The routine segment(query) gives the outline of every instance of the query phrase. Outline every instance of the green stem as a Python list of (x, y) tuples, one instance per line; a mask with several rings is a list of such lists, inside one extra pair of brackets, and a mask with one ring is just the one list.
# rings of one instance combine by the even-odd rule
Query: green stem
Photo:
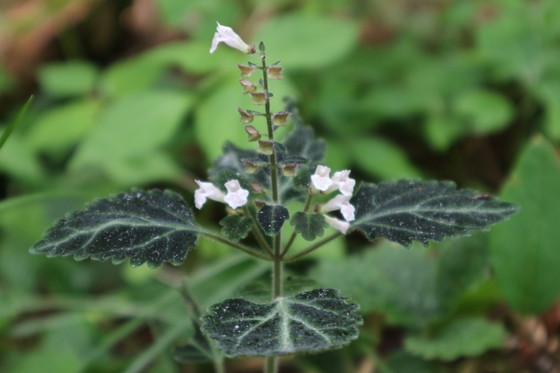
[[(283, 280), (282, 276), (283, 268), (282, 258), (280, 254), (281, 248), (281, 234), (280, 232), (274, 237), (273, 244), (273, 259), (272, 284), (272, 300), (282, 296), (283, 286)], [(266, 56), (264, 49), (264, 44), (261, 44), (261, 58), (263, 78), (263, 88), (266, 94), (265, 111), (269, 140), (274, 142), (274, 129), (272, 121), (272, 116), (270, 106), (270, 102), (267, 71)], [(272, 195), (272, 199), (275, 204), (279, 204), (278, 181), (278, 171), (276, 155), (276, 151), (273, 145), (273, 151), (269, 158)], [(265, 373), (278, 373), (279, 359), (277, 356), (267, 357), (265, 368)]]
[(216, 241), (226, 244), (230, 246), (246, 253), (254, 257), (265, 260), (271, 261), (271, 258), (263, 253), (252, 248), (239, 243), (236, 243), (228, 240), (224, 237), (218, 234), (208, 231), (202, 231), (201, 234)]
[(284, 258), (282, 262), (289, 262), (294, 261), (308, 254), (322, 246), (335, 239), (343, 235), (341, 234), (343, 233), (337, 232), (321, 240), (298, 253), (295, 254)]
[[(289, 250), (291, 247), (297, 235), (294, 229), (284, 249), (280, 255), (281, 258), (283, 258)], [(309, 191), (308, 195), (303, 211), (305, 213), (307, 213), (311, 204), (311, 202), (313, 198), (313, 194)]]

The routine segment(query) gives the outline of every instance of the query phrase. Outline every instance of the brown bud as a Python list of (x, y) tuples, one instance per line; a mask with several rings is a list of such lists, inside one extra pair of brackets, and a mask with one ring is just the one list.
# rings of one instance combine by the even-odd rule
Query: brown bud
[(262, 92), (251, 92), (252, 103), (255, 104), (260, 105), (264, 105), (267, 101), (267, 97), (266, 93), (261, 91)]
[(259, 167), (253, 163), (247, 160), (244, 160), (242, 161), (245, 167), (246, 172), (249, 174), (253, 174), (259, 171)]
[(241, 77), (246, 78), (250, 77), (253, 73), (254, 71), (254, 67), (250, 66), (242, 65), (238, 64), (238, 68), (239, 68), (241, 73)]
[(242, 79), (241, 81), (240, 79), (240, 83), (243, 88), (243, 92), (246, 93), (251, 93), (255, 91), (256, 90), (256, 86), (250, 81), (246, 79)]
[(254, 127), (250, 125), (248, 125), (244, 127), (245, 130), (248, 135), (248, 141), (256, 141), (260, 139), (261, 135), (259, 131)]
[(249, 183), (249, 187), (256, 193), (260, 193), (259, 194), (264, 192), (264, 187), (259, 183), (255, 181), (253, 181)]
[(238, 108), (238, 111), (240, 115), (240, 122), (243, 123), (249, 123), (253, 121), (254, 119), (254, 115), (240, 108)]
[(274, 151), (273, 142), (274, 141), (266, 140), (258, 140), (259, 147), (258, 147), (257, 151), (262, 154), (268, 155), (272, 155)]
[(273, 124), (277, 126), (285, 126), (289, 123), (287, 123), (287, 119), (290, 113), (288, 112), (277, 112), (279, 113), (274, 113), (272, 117)]
[(275, 80), (277, 80), (282, 79), (283, 75), (282, 74), (283, 68), (282, 66), (274, 65), (269, 67), (268, 66), (267, 72), (268, 78)]
[(296, 176), (297, 164), (295, 163), (291, 163), (293, 164), (287, 164), (283, 167), (282, 172), (283, 175), (289, 177), (291, 177)]

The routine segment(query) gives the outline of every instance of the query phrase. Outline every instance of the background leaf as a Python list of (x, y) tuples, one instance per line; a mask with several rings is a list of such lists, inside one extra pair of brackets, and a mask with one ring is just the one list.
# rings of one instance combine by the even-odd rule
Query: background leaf
[(256, 304), (239, 298), (229, 299), (211, 307), (208, 314), (203, 317), (203, 331), (216, 340), (225, 353), (231, 357), (240, 355), (267, 356), (306, 352), (315, 352), (328, 349), (340, 348), (358, 337), (358, 327), (362, 322), (361, 317), (356, 313), (358, 306), (337, 295), (337, 291), (332, 289), (316, 289), (293, 296), (279, 298), (268, 304)]
[(78, 260), (89, 258), (100, 260), (112, 259), (113, 263), (120, 263), (129, 257), (131, 266), (138, 266), (146, 262), (151, 267), (157, 267), (165, 261), (179, 265), (186, 257), (190, 248), (196, 246), (198, 239), (198, 229), (194, 224), (192, 213), (185, 205), (181, 197), (176, 192), (153, 190), (149, 192), (134, 191), (95, 201), (85, 209), (75, 212), (66, 219), (62, 219), (45, 234), (44, 238), (33, 246), (30, 251), (35, 254), (46, 254), (50, 257), (72, 255)]
[(560, 295), (560, 281), (558, 281), (557, 271), (560, 266), (560, 258), (558, 247), (560, 240), (560, 230), (557, 225), (560, 220), (560, 201), (558, 194), (560, 183), (560, 161), (553, 147), (543, 137), (535, 137), (520, 155), (512, 174), (501, 193), (502, 197), (520, 205), (520, 212), (510, 221), (491, 232), (491, 259), (498, 283), (508, 301), (516, 310), (526, 313), (539, 313), (544, 311), (556, 301)]
[(437, 359), (446, 361), (450, 361), (462, 357), (470, 357), (479, 355), (490, 349), (503, 346), (507, 334), (504, 328), (499, 324), (490, 322), (480, 318), (472, 318), (468, 319), (458, 319), (429, 336), (409, 336), (405, 341), (405, 349), (426, 359)]

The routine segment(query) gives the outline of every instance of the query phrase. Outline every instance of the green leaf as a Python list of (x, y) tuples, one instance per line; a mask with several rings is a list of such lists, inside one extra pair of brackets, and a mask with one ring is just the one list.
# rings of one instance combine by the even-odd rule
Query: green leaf
[(183, 262), (189, 250), (197, 244), (199, 228), (195, 225), (191, 211), (185, 205), (182, 197), (171, 191), (152, 190), (148, 192), (134, 191), (95, 201), (83, 210), (75, 212), (65, 219), (59, 221), (47, 231), (42, 240), (35, 244), (30, 250), (32, 254), (45, 254), (49, 257), (73, 255), (76, 260), (82, 260), (88, 258), (99, 260), (111, 259), (115, 263), (120, 263), (129, 257), (131, 266), (139, 266), (146, 262), (151, 267), (156, 267), (165, 262), (179, 264)]
[(52, 154), (59, 154), (65, 152), (83, 138), (95, 123), (95, 120), (100, 108), (100, 103), (94, 100), (88, 99), (80, 99), (56, 107), (46, 112), (32, 125), (28, 134), (27, 140), (30, 146), (39, 151), (46, 151)]
[(252, 220), (250, 217), (238, 215), (231, 215), (224, 218), (218, 223), (222, 226), (221, 233), (231, 241), (233, 242), (237, 242), (240, 240), (245, 238), (251, 230), (252, 226)]
[(255, 40), (264, 40), (272, 60), (281, 58), (283, 63), (292, 69), (301, 68), (313, 68), (327, 65), (343, 57), (350, 52), (358, 38), (358, 29), (356, 23), (339, 19), (329, 18), (298, 13), (281, 17), (274, 17), (259, 30)]
[(426, 359), (438, 359), (446, 361), (451, 361), (461, 357), (471, 357), (479, 355), (490, 349), (502, 347), (506, 337), (506, 332), (501, 324), (493, 323), (481, 318), (471, 318), (467, 319), (456, 320), (445, 327), (429, 336), (418, 335), (414, 336), (409, 336), (405, 341), (405, 349)]
[(560, 257), (558, 249), (560, 240), (560, 230), (557, 225), (560, 220), (560, 201), (558, 194), (560, 183), (560, 160), (554, 147), (541, 136), (531, 140), (520, 156), (502, 192), (501, 196), (521, 205), (521, 211), (505, 225), (497, 227), (491, 234), (491, 261), (495, 271), (497, 281), (506, 299), (517, 311), (525, 313), (539, 313), (544, 311), (560, 298), (560, 283), (558, 279), (558, 268), (560, 268)]
[(328, 226), (323, 215), (321, 214), (312, 213), (296, 212), (289, 223), (294, 227), (294, 232), (301, 234), (304, 239), (308, 241), (312, 241), (324, 234), (324, 228)]
[(187, 364), (209, 362), (213, 360), (213, 356), (211, 347), (208, 342), (209, 341), (202, 333), (199, 328), (196, 328), (195, 333), (186, 345), (176, 347), (173, 351), (173, 357), (178, 361), (182, 363), (189, 363)]
[(92, 91), (97, 77), (97, 70), (95, 66), (85, 61), (70, 61), (61, 63), (50, 64), (42, 68), (39, 72), (39, 83), (42, 89), (51, 96), (58, 97), (67, 97), (71, 96), (84, 95)]
[(488, 90), (477, 90), (475, 91), (469, 91), (462, 93), (455, 103), (455, 109), (468, 128), (475, 134), (488, 134), (499, 130), (507, 126), (512, 118), (513, 112), (511, 105), (503, 96)]
[(258, 211), (257, 216), (257, 220), (259, 224), (265, 233), (270, 236), (275, 236), (279, 232), (283, 225), (286, 220), (289, 219), (289, 213), (288, 209), (283, 206), (279, 205), (265, 205)]
[(295, 127), (287, 136), (283, 143), (286, 148), (289, 155), (303, 156), (310, 161), (319, 162), (324, 159), (326, 149), (326, 145), (324, 141), (316, 137), (314, 130), (310, 126), (304, 125), (296, 112), (292, 111), (291, 116), (296, 123)]
[(176, 91), (154, 91), (152, 92), (143, 92), (114, 100), (100, 115), (96, 124), (88, 136), (81, 144), (71, 162), (71, 168), (77, 169), (94, 167), (111, 168), (115, 162), (124, 163), (141, 157), (158, 150), (172, 138), (179, 126), (190, 104), (190, 97)]
[(362, 319), (357, 313), (358, 306), (339, 296), (335, 289), (317, 289), (292, 296), (278, 298), (270, 303), (256, 304), (240, 298), (230, 299), (211, 307), (208, 314), (203, 317), (203, 331), (217, 342), (229, 357), (242, 355), (261, 356), (268, 356), (307, 352), (315, 352), (342, 347), (358, 337), (358, 326), (362, 324)]
[(368, 239), (373, 240), (382, 236), (392, 241), (408, 246), (415, 240), (427, 245), (429, 240), (439, 241), (448, 236), (465, 235), (471, 231), (488, 229), (489, 226), (505, 219), (517, 211), (517, 207), (510, 203), (500, 201), (496, 198), (467, 189), (457, 190), (452, 182), (402, 180), (394, 182), (386, 182), (378, 184), (363, 184), (351, 201), (356, 208), (356, 219), (351, 226), (364, 233)]
[(381, 138), (357, 138), (345, 148), (349, 150), (353, 162), (363, 170), (374, 176), (384, 179), (407, 178), (416, 178), (421, 176), (413, 164), (407, 158), (404, 151), (392, 143)]

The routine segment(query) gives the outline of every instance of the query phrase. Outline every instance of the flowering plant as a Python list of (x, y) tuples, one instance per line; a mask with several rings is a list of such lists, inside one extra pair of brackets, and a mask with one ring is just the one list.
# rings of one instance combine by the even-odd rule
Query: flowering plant
[[(72, 255), (77, 259), (113, 260), (114, 264), (129, 260), (132, 266), (147, 264), (154, 268), (165, 262), (181, 264), (201, 237), (217, 240), (258, 259), (270, 262), (272, 275), (270, 301), (257, 302), (241, 297), (224, 300), (212, 306), (199, 319), (197, 310), (191, 315), (199, 329), (190, 343), (176, 350), (177, 359), (186, 361), (195, 357), (213, 361), (217, 372), (224, 372), (223, 357), (250, 356), (266, 356), (265, 372), (278, 372), (280, 355), (308, 353), (343, 347), (357, 338), (362, 320), (358, 306), (334, 289), (319, 288), (292, 293), (285, 290), (284, 266), (307, 255), (333, 240), (354, 232), (361, 232), (369, 241), (382, 237), (409, 247), (414, 240), (424, 244), (486, 228), (508, 217), (517, 210), (513, 205), (470, 190), (459, 190), (450, 182), (407, 180), (378, 183), (356, 183), (349, 170), (333, 171), (323, 162), (326, 144), (314, 135), (312, 128), (303, 124), (291, 103), (281, 112), (271, 112), (270, 100), (274, 98), (268, 81), (283, 78), (283, 67), (278, 63), (268, 64), (263, 42), (258, 45), (258, 63), (239, 65), (242, 89), (261, 110), (237, 109), (252, 148), (245, 150), (227, 142), (224, 151), (209, 171), (209, 181), (196, 180), (198, 187), (194, 194), (195, 208), (202, 209), (210, 200), (225, 204), (227, 215), (219, 221), (220, 232), (197, 225), (192, 212), (179, 194), (168, 190), (132, 191), (96, 201), (55, 224), (30, 252), (58, 256)], [(257, 48), (245, 43), (231, 28), (218, 24), (210, 50), (212, 54), (221, 42), (248, 54), (256, 54)], [(277, 136), (277, 128), (292, 126), (284, 139)], [(262, 130), (248, 124), (263, 118)], [(250, 80), (257, 71), (262, 74), (257, 83)], [(196, 303), (185, 290), (188, 303)], [(298, 249), (296, 241), (307, 245)]]

